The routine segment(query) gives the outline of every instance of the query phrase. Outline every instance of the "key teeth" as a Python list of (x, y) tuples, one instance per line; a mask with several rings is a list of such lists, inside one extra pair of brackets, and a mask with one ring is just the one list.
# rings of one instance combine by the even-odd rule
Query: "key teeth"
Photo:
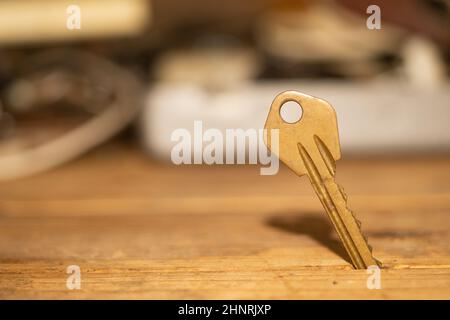
[(382, 265), (381, 262), (374, 257), (373, 256), (373, 248), (368, 242), (368, 237), (362, 231), (362, 222), (356, 218), (354, 212), (350, 209), (348, 207), (347, 202), (347, 198), (344, 192), (343, 193), (343, 189), (340, 185), (339, 188), (339, 189), (343, 195), (346, 202), (346, 206), (347, 210), (351, 213), (357, 224), (366, 243), (373, 258), (379, 267), (383, 266)]
[(362, 222), (358, 219), (356, 217), (354, 213), (351, 209), (348, 208), (348, 206), (347, 206), (347, 210), (349, 211), (356, 222), (360, 230), (361, 230)]
[(342, 196), (347, 203), (348, 197), (344, 189), (341, 185), (338, 185), (339, 190)]

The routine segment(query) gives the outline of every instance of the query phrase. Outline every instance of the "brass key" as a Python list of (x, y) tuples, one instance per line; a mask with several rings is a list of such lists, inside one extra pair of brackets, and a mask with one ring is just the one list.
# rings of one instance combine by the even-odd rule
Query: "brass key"
[[(355, 268), (364, 269), (372, 265), (379, 265), (378, 261), (373, 257), (371, 249), (361, 231), (359, 222), (347, 206), (347, 197), (343, 190), (335, 181), (335, 161), (341, 158), (336, 115), (334, 109), (326, 101), (294, 91), (287, 91), (278, 95), (273, 102), (265, 126), (268, 132), (273, 129), (279, 129), (279, 142), (278, 148), (274, 147), (274, 142), (270, 141), (270, 134), (266, 134), (265, 141), (269, 149), (277, 155), (279, 159), (283, 162), (299, 176), (308, 175), (312, 185), (345, 247)], [(295, 123), (286, 123), (281, 116), (281, 108), (287, 101), (293, 101), (299, 104), (303, 112), (300, 120)]]

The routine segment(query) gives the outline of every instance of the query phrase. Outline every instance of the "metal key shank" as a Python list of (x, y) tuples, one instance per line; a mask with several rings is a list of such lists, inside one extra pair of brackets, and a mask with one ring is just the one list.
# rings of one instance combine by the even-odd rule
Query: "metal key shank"
[(300, 145), (298, 149), (304, 164), (308, 172), (308, 176), (314, 189), (338, 234), (345, 248), (348, 253), (355, 268), (360, 269), (365, 269), (369, 266), (378, 264), (372, 255), (371, 249), (361, 231), (360, 227), (360, 223), (354, 216), (352, 212), (347, 205), (347, 198), (342, 188), (335, 182), (334, 173), (335, 173), (333, 159), (330, 159), (324, 145), (319, 146), (321, 142), (318, 142), (318, 148), (322, 157), (328, 159), (312, 159), (310, 153)]

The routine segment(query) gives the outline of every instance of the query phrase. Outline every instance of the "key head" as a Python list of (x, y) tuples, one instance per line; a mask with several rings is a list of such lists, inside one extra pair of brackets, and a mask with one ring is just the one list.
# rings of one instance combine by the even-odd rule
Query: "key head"
[[(278, 156), (280, 160), (300, 176), (308, 173), (299, 154), (299, 144), (304, 147), (313, 158), (319, 154), (318, 143), (319, 138), (326, 147), (334, 161), (341, 158), (336, 114), (332, 106), (327, 102), (321, 99), (295, 91), (285, 91), (276, 96), (272, 104), (266, 121), (265, 128), (268, 132), (265, 136), (265, 142), (268, 148)], [(297, 102), (302, 109), (302, 115), (299, 121), (292, 123), (285, 122), (281, 116), (281, 107), (288, 101)], [(279, 145), (277, 150), (270, 138), (270, 129), (279, 129)]]

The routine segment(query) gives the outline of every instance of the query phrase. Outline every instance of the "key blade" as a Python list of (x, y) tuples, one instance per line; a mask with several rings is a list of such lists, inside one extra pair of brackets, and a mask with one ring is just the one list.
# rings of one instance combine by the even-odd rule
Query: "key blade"
[(348, 208), (347, 199), (342, 187), (337, 184), (334, 177), (335, 171), (334, 160), (322, 141), (315, 139), (318, 145), (319, 155), (321, 159), (317, 159), (317, 153), (310, 154), (306, 148), (299, 143), (298, 150), (308, 174), (310, 180), (313, 187), (328, 215), (352, 261), (353, 266), (357, 269), (365, 269), (373, 265), (380, 266), (380, 262), (373, 257), (372, 250), (361, 230), (361, 223), (357, 220), (352, 211)]
[[(297, 144), (300, 140), (303, 145), (309, 148), (316, 146), (315, 135), (325, 145), (333, 160), (338, 160), (341, 156), (337, 123), (335, 111), (330, 104), (321, 99), (295, 91), (285, 91), (276, 96), (271, 106), (269, 114), (266, 121), (265, 128), (269, 133), (271, 129), (279, 129), (279, 143), (278, 148), (272, 148), (273, 142), (269, 140), (270, 133), (265, 136), (265, 142), (268, 148), (278, 156), (280, 160), (284, 163), (298, 175), (300, 176), (308, 173), (303, 162), (299, 158)], [(281, 108), (287, 101), (292, 101), (298, 103), (302, 109), (302, 117), (297, 123), (288, 123), (283, 120), (280, 113)], [(314, 128), (314, 135), (311, 135), (311, 128)]]

